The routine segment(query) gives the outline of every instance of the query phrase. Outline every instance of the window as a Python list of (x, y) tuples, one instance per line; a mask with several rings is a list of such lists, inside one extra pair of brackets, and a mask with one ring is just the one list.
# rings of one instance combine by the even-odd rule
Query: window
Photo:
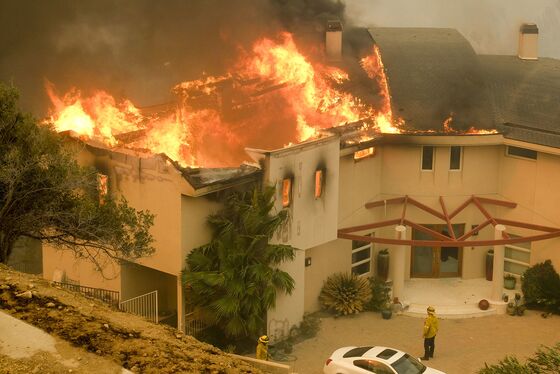
[[(372, 246), (371, 242), (363, 241), (352, 241), (352, 273), (358, 275), (366, 275), (370, 273), (371, 269), (371, 254)], [(372, 234), (368, 234), (365, 236), (372, 236)]]
[(354, 155), (354, 160), (356, 161), (367, 157), (374, 156), (375, 156), (375, 147), (370, 147), (355, 152)]
[[(509, 244), (505, 245), (504, 264), (504, 271), (516, 275), (522, 275), (530, 266), (531, 242), (527, 242), (523, 243)], [(509, 233), (510, 238), (518, 238), (520, 237)]]
[(427, 170), (425, 171), (433, 170), (433, 159), (434, 147), (432, 146), (423, 146), (422, 149), (422, 170)]
[(518, 147), (511, 146), (507, 146), (507, 155), (510, 156), (514, 156), (529, 159), (536, 160), (537, 158), (537, 153), (536, 151)]
[(355, 360), (354, 362), (354, 366), (361, 368), (373, 373), (380, 374), (394, 374), (393, 370), (384, 364), (378, 361), (361, 359), (362, 360)]
[(109, 176), (98, 173), (97, 175), (98, 191), (100, 202), (102, 204), (104, 203), (105, 199), (105, 197), (108, 193), (108, 177)]
[(315, 190), (314, 195), (316, 200), (322, 196), (323, 184), (323, 177), (324, 171), (321, 169), (315, 171)]
[(291, 178), (287, 178), (282, 180), (282, 207), (286, 207), (290, 206), (291, 202), (291, 198), (292, 180)]
[(460, 170), (461, 168), (461, 155), (462, 147), (458, 146), (451, 146), (450, 149), (450, 170)]

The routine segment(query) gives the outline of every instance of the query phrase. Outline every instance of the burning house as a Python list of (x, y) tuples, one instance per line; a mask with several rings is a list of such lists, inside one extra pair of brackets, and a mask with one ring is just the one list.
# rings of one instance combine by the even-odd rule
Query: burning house
[[(487, 250), (494, 249), (494, 310), (500, 310), (503, 271), (519, 276), (527, 267), (549, 258), (560, 267), (560, 256), (555, 249), (559, 243), (560, 175), (560, 133), (557, 127), (560, 111), (555, 103), (560, 89), (560, 62), (552, 59), (522, 60), (514, 56), (478, 56), (463, 36), (453, 29), (374, 28), (343, 29), (339, 22), (329, 22), (326, 32), (320, 35), (324, 47), (305, 56), (297, 48), (297, 37), (285, 33), (276, 40), (262, 38), (229, 74), (181, 83), (174, 88), (177, 101), (141, 110), (129, 102), (118, 103), (106, 93), (85, 99), (75, 94), (60, 97), (50, 88), (54, 109), (51, 120), (59, 131), (72, 130), (82, 145), (81, 159), (108, 177), (109, 193), (125, 196), (134, 207), (155, 212), (155, 255), (114, 269), (112, 280), (102, 279), (93, 267), (53, 248), (43, 248), (43, 273), (46, 278), (65, 277), (83, 285), (120, 291), (122, 299), (131, 299), (158, 290), (157, 309), (170, 317), (170, 323), (184, 329), (187, 302), (181, 284), (181, 271), (188, 251), (211, 240), (205, 217), (219, 209), (216, 194), (254, 182), (276, 185), (276, 209), (289, 209), (290, 221), (273, 239), (297, 247), (296, 260), (283, 266), (297, 282), (293, 295), (279, 297), (276, 308), (268, 314), (269, 332), (276, 339), (300, 322), (304, 313), (319, 310), (318, 294), (327, 276), (341, 271), (373, 276), (376, 253), (387, 247), (392, 255), (390, 274), (394, 296), (402, 297), (407, 279), (457, 277), (464, 279), (483, 278)], [(521, 35), (522, 54), (535, 52), (535, 46), (526, 46)]]

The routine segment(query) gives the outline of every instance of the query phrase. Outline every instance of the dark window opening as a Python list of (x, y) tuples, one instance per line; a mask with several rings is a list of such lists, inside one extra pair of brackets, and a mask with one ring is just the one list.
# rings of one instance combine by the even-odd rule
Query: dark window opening
[(433, 159), (434, 147), (432, 146), (423, 146), (422, 149), (422, 170), (433, 170)]
[(518, 147), (511, 146), (507, 146), (507, 154), (513, 156), (521, 157), (536, 160), (537, 158), (537, 151), (527, 149)]
[(461, 168), (461, 147), (459, 146), (452, 146), (450, 149), (450, 170), (460, 170)]

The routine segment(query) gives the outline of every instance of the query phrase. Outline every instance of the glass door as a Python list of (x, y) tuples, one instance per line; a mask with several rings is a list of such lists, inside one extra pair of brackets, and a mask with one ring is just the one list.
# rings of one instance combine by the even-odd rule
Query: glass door
[[(456, 277), (461, 276), (462, 264), (462, 248), (458, 247), (430, 247), (412, 246), (411, 263), (411, 277), (428, 277), (432, 278), (447, 277)], [(413, 236), (413, 240), (433, 240), (433, 236), (414, 229)], [(433, 230), (437, 231), (445, 235), (448, 235), (447, 225), (423, 225)], [(454, 224), (453, 228), (456, 238), (464, 234), (464, 224)]]

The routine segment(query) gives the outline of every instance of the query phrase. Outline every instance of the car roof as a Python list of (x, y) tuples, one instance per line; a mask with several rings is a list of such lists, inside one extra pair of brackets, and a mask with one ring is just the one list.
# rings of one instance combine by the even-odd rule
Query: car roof
[(331, 356), (332, 359), (349, 359), (351, 360), (359, 358), (366, 359), (374, 359), (378, 361), (383, 362), (389, 365), (396, 361), (403, 356), (405, 352), (393, 348), (381, 346), (350, 346), (337, 349)]

